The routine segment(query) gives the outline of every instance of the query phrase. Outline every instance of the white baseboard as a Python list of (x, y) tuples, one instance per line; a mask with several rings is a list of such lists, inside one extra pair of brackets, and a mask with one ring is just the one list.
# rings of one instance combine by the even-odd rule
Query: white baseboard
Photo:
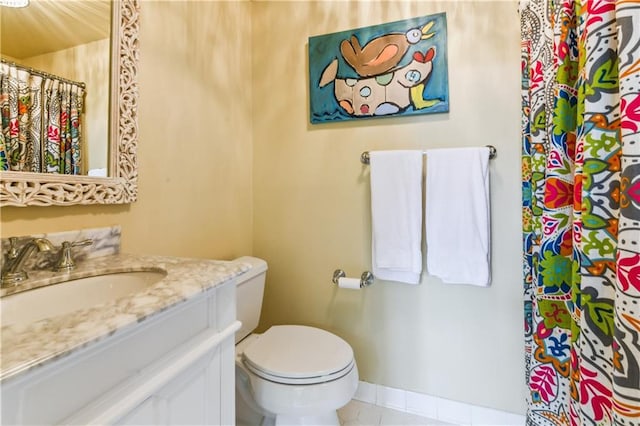
[(523, 426), (525, 422), (525, 416), (499, 410), (487, 408), (410, 391), (378, 385), (360, 381), (354, 399), (368, 403), (422, 416), (441, 421), (463, 426)]

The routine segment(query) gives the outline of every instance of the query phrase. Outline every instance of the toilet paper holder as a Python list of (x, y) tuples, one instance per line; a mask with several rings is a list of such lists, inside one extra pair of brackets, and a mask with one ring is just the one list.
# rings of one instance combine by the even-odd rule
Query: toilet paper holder
[[(366, 271), (361, 274), (360, 280), (360, 288), (363, 288), (369, 286), (373, 283), (374, 277), (370, 271)], [(346, 277), (346, 273), (341, 269), (336, 269), (333, 274), (332, 282), (337, 285), (339, 278)]]

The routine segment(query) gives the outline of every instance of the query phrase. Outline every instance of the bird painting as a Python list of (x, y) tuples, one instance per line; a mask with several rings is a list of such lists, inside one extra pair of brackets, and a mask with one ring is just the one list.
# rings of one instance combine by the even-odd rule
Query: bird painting
[(441, 103), (443, 99), (424, 97), (425, 86), (433, 70), (433, 60), (436, 55), (436, 48), (432, 47), (423, 53), (416, 50), (410, 63), (385, 74), (373, 77), (364, 77), (359, 79), (338, 77), (338, 59), (333, 59), (325, 68), (320, 78), (319, 87), (324, 87), (334, 82), (334, 94), (337, 104), (347, 115), (355, 117), (364, 117), (392, 115), (405, 111), (411, 107), (415, 110), (431, 108)]
[(431, 21), (420, 28), (413, 28), (404, 33), (388, 33), (370, 40), (364, 47), (361, 47), (358, 38), (353, 34), (349, 40), (343, 40), (340, 45), (340, 52), (347, 63), (362, 77), (368, 77), (382, 74), (391, 70), (399, 64), (411, 45), (414, 45), (423, 40), (431, 38), (436, 32), (429, 33), (435, 21)]

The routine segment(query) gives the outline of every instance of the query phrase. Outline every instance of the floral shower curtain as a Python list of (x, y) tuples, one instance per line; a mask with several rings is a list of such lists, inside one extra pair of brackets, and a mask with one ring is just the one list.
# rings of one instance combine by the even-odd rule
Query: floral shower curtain
[(0, 105), (2, 113), (2, 132), (0, 136), (0, 170), (23, 171), (70, 174), (80, 174), (82, 158), (81, 153), (82, 136), (81, 127), (85, 91), (82, 85), (33, 72), (7, 63), (1, 62)]
[(0, 103), (2, 123), (2, 135), (0, 141), (0, 170), (39, 172), (41, 168), (41, 123), (42, 76), (32, 75), (29, 72), (2, 62), (0, 66)]
[(522, 36), (523, 216), (526, 376), (528, 388), (527, 425), (640, 425), (640, 3), (626, 0), (532, 0), (520, 3)]
[(83, 107), (84, 89), (78, 85), (53, 79), (46, 79), (44, 83), (45, 91), (45, 98), (43, 114), (46, 122), (46, 131), (44, 155), (44, 173), (81, 174), (81, 116)]

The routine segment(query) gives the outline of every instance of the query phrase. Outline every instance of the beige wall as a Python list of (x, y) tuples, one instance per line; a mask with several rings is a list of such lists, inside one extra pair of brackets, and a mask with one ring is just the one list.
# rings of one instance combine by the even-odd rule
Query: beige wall
[(130, 206), (103, 206), (2, 208), (2, 237), (121, 224), (123, 229), (123, 250), (129, 252), (217, 258), (225, 259), (249, 253), (252, 247), (252, 171), (250, 70), (242, 53), (250, 43), (250, 32), (246, 31), (250, 17), (250, 3), (180, 2), (146, 2), (142, 4), (140, 44), (139, 159), (139, 200)]
[[(524, 411), (519, 188), (519, 74), (517, 2), (390, 1), (352, 2), (143, 2), (141, 30), (140, 109), (140, 201), (129, 206), (2, 209), (2, 237), (119, 224), (123, 227), (123, 250), (128, 252), (223, 258), (252, 253), (266, 259), (270, 266), (261, 327), (279, 323), (300, 323), (324, 327), (344, 337), (354, 347), (362, 380), (514, 412)], [(330, 281), (334, 269), (343, 268), (353, 277), (370, 268), (369, 170), (358, 162), (362, 150), (483, 145), (489, 143), (498, 147), (498, 158), (491, 163), (493, 285), (487, 289), (443, 284), (426, 276), (420, 286), (378, 282), (364, 292), (336, 290)], [(447, 114), (319, 125), (308, 125), (307, 37), (315, 35), (433, 13), (447, 11), (451, 112)]]
[[(253, 26), (254, 254), (270, 262), (261, 327), (283, 323), (302, 323), (326, 328), (344, 337), (354, 348), (362, 380), (513, 412), (524, 412), (522, 303), (521, 299), (519, 145), (519, 33), (516, 2), (441, 2), (325, 2), (255, 2)], [(491, 143), (498, 148), (498, 158), (491, 162), (493, 283), (490, 289), (442, 284), (438, 279), (424, 276), (420, 286), (377, 281), (364, 291), (337, 290), (330, 281), (335, 268), (342, 268), (352, 277), (370, 268), (370, 208), (368, 168), (358, 162), (362, 150), (459, 146), (480, 146)], [(408, 118), (392, 118), (317, 125), (309, 125), (307, 37), (443, 11), (447, 13), (451, 113)]]

